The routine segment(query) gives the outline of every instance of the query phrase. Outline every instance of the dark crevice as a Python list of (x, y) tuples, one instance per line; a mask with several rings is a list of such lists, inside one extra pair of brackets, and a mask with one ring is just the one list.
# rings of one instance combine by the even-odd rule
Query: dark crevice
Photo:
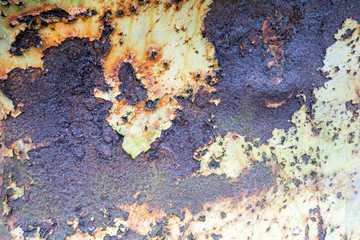
[(127, 62), (123, 62), (125, 63), (122, 63), (118, 72), (118, 76), (120, 83), (119, 88), (121, 92), (121, 94), (120, 98), (125, 98), (127, 102), (131, 105), (136, 105), (147, 97), (147, 91), (145, 87), (141, 82), (140, 80), (136, 78), (136, 73), (131, 63)]
[(17, 56), (22, 56), (25, 51), (29, 50), (31, 46), (39, 47), (41, 46), (42, 40), (40, 36), (40, 30), (26, 27), (25, 30), (21, 30), (17, 36), (16, 35), (15, 40), (11, 45), (10, 49), (10, 53), (11, 53)]

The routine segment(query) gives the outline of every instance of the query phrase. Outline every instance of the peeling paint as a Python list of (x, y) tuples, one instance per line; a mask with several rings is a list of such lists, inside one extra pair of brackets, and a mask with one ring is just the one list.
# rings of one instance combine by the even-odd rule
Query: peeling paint
[[(125, 150), (134, 158), (142, 152), (146, 152), (150, 148), (150, 144), (160, 135), (162, 130), (168, 129), (171, 125), (171, 121), (175, 116), (175, 109), (182, 109), (174, 97), (189, 96), (189, 90), (195, 94), (201, 86), (206, 86), (206, 90), (211, 92), (216, 90), (204, 81), (207, 76), (213, 76), (217, 66), (212, 45), (201, 36), (202, 23), (210, 2), (186, 1), (178, 11), (175, 7), (167, 8), (165, 4), (151, 5), (144, 13), (127, 17), (115, 18), (112, 23), (116, 26), (113, 35), (111, 52), (104, 58), (104, 67), (109, 83), (113, 88), (110, 99), (114, 104), (108, 119), (111, 126), (121, 134), (125, 136), (123, 146)], [(121, 93), (113, 90), (118, 90), (119, 81), (116, 70), (122, 62), (130, 62), (136, 70), (136, 75), (147, 88), (147, 100), (153, 101), (160, 98), (158, 110), (148, 112), (144, 106), (145, 100), (137, 105), (131, 111), (127, 102), (123, 99), (119, 101), (115, 98)], [(128, 117), (128, 123), (123, 123), (120, 118), (136, 115), (136, 118)]]
[[(6, 188), (7, 192), (7, 194), (3, 202), (3, 214), (1, 215), (7, 215), (10, 213), (11, 209), (8, 205), (8, 201), (12, 200), (16, 200), (24, 195), (24, 186), (20, 187), (17, 186), (15, 182), (14, 183), (10, 177), (10, 181), (9, 184)], [(18, 232), (17, 230), (16, 232)]]
[(109, 226), (103, 227), (100, 226), (94, 230), (93, 236), (88, 233), (81, 232), (81, 230), (77, 229), (76, 229), (74, 233), (66, 238), (66, 240), (82, 240), (80, 239), (89, 240), (100, 240), (105, 239), (105, 236), (116, 236), (121, 237), (122, 234), (118, 234), (120, 231), (120, 233), (124, 233), (127, 227), (127, 226), (126, 222), (121, 219), (117, 218), (113, 220), (115, 221), (113, 226)]
[(243, 136), (229, 132), (224, 138), (220, 136), (213, 142), (203, 148), (197, 150), (194, 154), (194, 158), (200, 162), (200, 168), (197, 173), (203, 175), (217, 174), (219, 175), (224, 174), (228, 177), (235, 178), (241, 174), (243, 170), (250, 167), (255, 161), (259, 162), (271, 156), (270, 151), (265, 146), (257, 147), (255, 146), (260, 144), (258, 139), (253, 142), (247, 142)]
[(18, 106), (16, 110), (15, 107), (12, 101), (0, 91), (0, 120), (2, 120), (6, 119), (9, 114), (13, 117), (16, 117), (21, 114), (21, 110), (20, 109), (21, 105)]
[[(6, 31), (11, 31), (4, 38), (0, 62), (5, 63), (1, 70), (1, 77), (5, 77), (5, 73), (16, 67), (42, 67), (42, 51), (52, 46), (57, 45), (69, 37), (87, 37), (92, 40), (101, 38), (102, 18), (109, 11), (115, 13), (122, 6), (134, 6), (136, 10), (136, 15), (125, 11), (121, 17), (112, 17), (107, 19), (115, 29), (110, 38), (111, 48), (108, 54), (103, 60), (105, 75), (109, 84), (113, 89), (108, 94), (104, 93), (100, 95), (114, 103), (113, 107), (110, 111), (109, 123), (116, 131), (125, 136), (124, 149), (134, 158), (149, 149), (152, 142), (160, 135), (162, 130), (168, 129), (175, 114), (175, 109), (181, 109), (175, 98), (179, 96), (189, 96), (190, 91), (195, 94), (201, 86), (205, 86), (209, 93), (216, 90), (205, 82), (205, 77), (212, 76), (216, 82), (215, 73), (217, 66), (212, 45), (200, 34), (203, 28), (203, 19), (209, 8), (210, 1), (189, 1), (171, 6), (166, 2), (150, 2), (142, 5), (135, 1), (120, 3), (116, 1), (108, 1), (101, 3), (94, 1), (79, 1), (71, 7), (67, 1), (54, 5), (63, 8), (73, 14), (74, 22), (54, 20), (45, 27), (41, 28), (40, 36), (43, 44), (38, 48), (31, 47), (23, 56), (13, 56), (6, 50), (17, 34), (24, 29), (22, 24)], [(120, 93), (118, 89), (119, 82), (117, 72), (122, 62), (130, 62), (134, 67), (138, 76), (147, 89), (147, 100), (153, 101), (159, 98), (163, 104), (167, 103), (167, 112), (149, 112), (141, 105), (136, 106), (136, 114), (140, 116), (155, 115), (142, 118), (124, 125), (118, 118), (128, 113), (126, 101), (115, 99)], [(75, 13), (78, 14), (87, 9), (95, 9), (100, 13), (95, 16), (85, 17), (75, 17)], [(163, 122), (161, 128), (146, 119), (156, 119)], [(28, 16), (27, 8), (16, 14), (17, 19), (23, 15)], [(43, 7), (30, 14), (38, 14), (49, 8)], [(139, 140), (134, 142), (134, 133)], [(50, 6), (54, 6), (52, 1), (48, 1)], [(81, 8), (75, 10), (76, 4)]]
[[(315, 90), (316, 102), (312, 107), (310, 115), (305, 106), (295, 113), (292, 120), (295, 126), (286, 131), (279, 129), (275, 129), (272, 137), (267, 144), (258, 147), (251, 145), (251, 148), (260, 153), (262, 151), (272, 154), (276, 159), (276, 163), (274, 167), (279, 175), (277, 186), (271, 191), (263, 192), (257, 196), (247, 197), (238, 202), (234, 199), (221, 199), (204, 205), (204, 211), (197, 214), (206, 216), (207, 221), (201, 222), (192, 221), (186, 233), (193, 234), (196, 239), (205, 239), (213, 233), (221, 235), (228, 239), (356, 239), (360, 234), (358, 226), (360, 219), (357, 213), (359, 194), (357, 190), (360, 181), (357, 170), (359, 166), (359, 152), (360, 128), (358, 120), (351, 121), (352, 113), (346, 109), (346, 102), (359, 103), (358, 89), (359, 77), (353, 74), (358, 64), (357, 59), (360, 55), (359, 44), (354, 44), (359, 37), (359, 24), (355, 20), (347, 19), (335, 37), (338, 41), (328, 49), (322, 70), (327, 73), (331, 80), (326, 83), (324, 87)], [(238, 154), (228, 160), (233, 162), (234, 169), (226, 166), (220, 166), (214, 173), (224, 173), (236, 178), (236, 164), (239, 158), (248, 165), (252, 158), (242, 154)], [(209, 162), (209, 157), (218, 155), (219, 143), (216, 142), (207, 147), (208, 151), (201, 159), (203, 167)], [(344, 39), (339, 37), (345, 33), (347, 29), (355, 29), (351, 36)], [(252, 143), (244, 143), (244, 139), (240, 137), (233, 141), (239, 146)], [(226, 213), (226, 220), (221, 220), (221, 211)], [(262, 161), (270, 161), (269, 164), (275, 164), (270, 159), (266, 158)], [(232, 151), (242, 147), (230, 147)], [(224, 139), (230, 139), (231, 133)], [(350, 134), (355, 136), (349, 140)], [(225, 140), (224, 149), (228, 145)], [(208, 174), (205, 170), (202, 174)]]
[[(215, 108), (224, 102), (216, 94), (217, 72), (218, 68), (213, 46), (203, 36), (203, 21), (212, 1), (199, 1), (191, 0), (182, 2), (104, 1), (65, 1), (60, 3), (51, 0), (42, 7), (35, 1), (25, 1), (24, 7), (13, 6), (6, 8), (7, 22), (2, 17), (0, 25), (6, 36), (0, 38), (1, 68), (0, 74), (3, 78), (13, 68), (42, 67), (43, 50), (62, 43), (67, 37), (87, 37), (95, 47), (101, 41), (107, 41), (103, 34), (108, 23), (114, 28), (109, 39), (112, 48), (101, 58), (104, 76), (109, 88), (91, 83), (86, 89), (96, 97), (94, 105), (111, 102), (104, 117), (114, 130), (125, 137), (121, 140), (102, 126), (96, 128), (106, 141), (100, 150), (89, 144), (90, 158), (83, 157), (88, 153), (76, 152), (72, 167), (77, 168), (75, 184), (91, 190), (78, 193), (70, 186), (61, 193), (77, 199), (77, 194), (97, 194), (101, 212), (81, 213), (81, 204), (74, 206), (74, 216), (59, 224), (52, 211), (59, 202), (48, 202), (33, 214), (23, 210), (32, 207), (26, 201), (42, 179), (37, 174), (35, 182), (31, 175), (20, 183), (11, 176), (3, 175), (3, 162), (8, 160), (7, 171), (22, 175), (22, 170), (33, 164), (47, 174), (53, 173), (52, 165), (46, 169), (44, 162), (31, 162), (31, 154), (39, 154), (38, 150), (48, 147), (48, 141), (34, 143), (28, 136), (11, 141), (7, 149), (2, 142), (1, 167), (2, 181), (6, 179), (1, 185), (5, 191), (3, 202), (3, 214), (11, 239), (49, 239), (57, 231), (67, 232), (66, 240), (87, 239), (237, 239), (357, 239), (360, 235), (359, 199), (360, 137), (360, 77), (359, 73), (360, 47), (360, 25), (355, 19), (346, 19), (335, 37), (336, 42), (327, 49), (323, 67), (319, 70), (330, 80), (321, 87), (313, 89), (315, 101), (310, 105), (304, 105), (293, 114), (290, 129), (275, 129), (267, 142), (229, 131), (222, 135), (215, 131), (219, 128), (212, 123), (214, 115), (194, 119), (205, 122), (205, 131), (215, 132), (204, 140), (199, 136), (189, 136), (192, 142), (202, 140), (205, 144), (190, 150), (199, 166), (183, 178), (172, 179), (166, 175), (181, 170), (179, 164), (170, 170), (163, 167), (164, 162), (169, 162), (172, 151), (161, 138), (180, 126), (188, 124), (185, 116), (178, 113), (187, 108), (196, 108), (194, 115), (202, 108)], [(42, 46), (23, 49), (23, 56), (11, 55), (8, 48), (20, 32), (28, 25), (18, 19), (28, 16), (35, 17), (55, 7), (61, 7), (69, 13), (68, 20), (57, 17), (44, 20), (48, 26), (37, 26), (41, 31)], [(284, 43), (271, 23), (285, 22), (286, 16), (277, 13), (265, 19), (262, 28), (269, 52), (275, 60), (269, 61), (267, 67), (281, 69)], [(135, 161), (124, 165), (126, 173), (122, 176), (110, 171), (100, 172), (103, 159), (111, 169), (118, 162), (130, 159), (112, 159), (117, 149), (108, 143), (119, 141), (123, 148)], [(122, 64), (131, 64), (134, 70), (131, 76), (141, 91), (142, 96), (133, 101), (124, 94), (124, 78), (119, 77)], [(20, 115), (24, 103), (17, 104), (16, 109), (12, 100), (0, 92), (0, 120)], [(123, 181), (110, 192), (108, 180), (119, 176), (137, 183), (141, 177), (147, 178), (134, 189), (127, 189)], [(83, 166), (94, 168), (92, 178), (105, 188), (100, 190), (82, 179)], [(284, 108), (289, 100), (264, 99), (267, 108)], [(83, 135), (66, 146), (73, 151), (72, 144), (85, 145), (86, 134), (74, 130), (73, 135)], [(72, 109), (92, 108), (91, 98), (85, 98)], [(126, 194), (130, 195), (129, 203), (115, 204), (110, 200)], [(137, 176), (130, 167), (146, 165), (147, 174)], [(289, 20), (288, 25), (275, 26), (282, 31), (293, 30), (294, 20)], [(88, 9), (95, 9), (98, 13), (90, 16), (80, 16)], [(275, 74), (271, 84), (279, 85), (284, 81)], [(51, 186), (57, 189), (62, 178), (54, 178)], [(231, 185), (242, 185), (241, 192), (232, 191)], [(261, 173), (266, 168), (269, 179), (263, 179)], [(184, 105), (180, 100), (185, 98), (194, 104)], [(272, 176), (276, 185), (265, 184)], [(56, 138), (56, 144), (69, 143)], [(17, 217), (12, 216), (11, 211), (20, 211)], [(191, 191), (198, 195), (188, 199)], [(52, 104), (56, 112), (59, 105)], [(250, 171), (258, 166), (260, 171)], [(304, 101), (307, 97), (298, 93)], [(6, 24), (15, 24), (12, 29)], [(140, 154), (151, 149), (148, 154)], [(208, 100), (214, 104), (209, 107)], [(34, 215), (37, 222), (33, 225)], [(56, 97), (45, 100), (53, 101)]]

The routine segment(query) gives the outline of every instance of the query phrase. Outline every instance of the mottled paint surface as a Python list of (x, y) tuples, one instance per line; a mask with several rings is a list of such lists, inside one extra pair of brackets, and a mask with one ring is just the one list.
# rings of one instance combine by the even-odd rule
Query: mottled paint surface
[(0, 230), (0, 239), (64, 239), (68, 240), (127, 239), (360, 239), (359, 195), (360, 143), (360, 26), (358, 16), (360, 5), (358, 1), (251, 1), (130, 1), (56, 1), (2, 1), (0, 7), (0, 116), (1, 158), (0, 162), (2, 211)]

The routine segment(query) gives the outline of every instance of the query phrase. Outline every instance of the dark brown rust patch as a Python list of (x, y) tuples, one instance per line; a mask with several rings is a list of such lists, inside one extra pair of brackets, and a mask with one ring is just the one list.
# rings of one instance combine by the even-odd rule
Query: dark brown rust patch
[[(130, 184), (123, 193), (112, 195), (127, 203), (140, 183), (125, 183), (119, 180), (126, 177), (125, 169), (139, 169), (132, 172), (136, 175), (145, 170), (135, 164), (121, 148), (121, 138), (109, 125), (105, 119), (111, 106), (110, 102), (95, 98), (93, 92), (95, 87), (102, 88), (106, 87), (100, 58), (106, 54), (107, 48), (101, 43), (107, 41), (97, 41), (91, 42), (86, 39), (69, 39), (57, 47), (51, 47), (44, 52), (44, 70), (38, 69), (16, 69), (11, 72), (8, 79), (3, 83), (3, 91), (14, 100), (15, 105), (23, 103), (22, 114), (16, 118), (9, 118), (6, 124), (5, 134), (7, 147), (18, 138), (30, 137), (35, 144), (47, 141), (47, 146), (29, 152), (30, 159), (25, 165), (14, 159), (9, 162), (6, 172), (18, 173), (14, 181), (30, 186), (29, 181), (30, 176), (36, 183), (31, 189), (29, 193), (32, 197), (8, 203), (15, 210), (12, 214), (27, 222), (34, 218), (39, 219), (49, 218), (50, 211), (43, 206), (53, 206), (51, 211), (64, 223), (67, 219), (71, 219), (70, 213), (74, 214), (75, 209), (80, 209), (79, 215), (89, 209), (95, 216), (99, 214), (101, 209), (95, 205), (105, 202), (108, 193), (115, 192), (124, 185)], [(114, 184), (113, 173), (115, 169), (123, 169), (116, 174), (115, 181), (116, 190), (107, 189), (99, 190), (99, 183), (103, 181), (103, 175), (108, 176), (105, 184)], [(62, 237), (72, 229), (66, 228), (59, 231)], [(109, 161), (117, 165), (125, 159), (126, 163), (119, 166), (112, 166)], [(127, 196), (127, 200), (120, 196), (123, 194)], [(25, 211), (22, 206), (27, 206)]]
[(46, 27), (48, 23), (55, 22), (61, 20), (68, 22), (72, 22), (76, 20), (77, 17), (87, 17), (92, 16), (97, 14), (97, 11), (93, 9), (87, 9), (81, 12), (74, 15), (70, 15), (66, 10), (46, 4), (43, 5), (43, 6), (26, 11), (21, 12), (20, 14), (14, 15), (9, 16), (7, 19), (10, 25), (14, 25), (18, 23), (24, 23), (29, 26), (33, 27), (40, 24), (42, 27)]
[(348, 101), (347, 103), (346, 101), (346, 109), (352, 113), (352, 117), (351, 120), (352, 122), (356, 121), (359, 115), (358, 111), (360, 108), (360, 104), (353, 103), (352, 101)]
[[(41, 32), (41, 28), (46, 27), (51, 23), (61, 20), (67, 21), (68, 23), (76, 21), (78, 17), (87, 17), (92, 16), (97, 14), (97, 11), (88, 9), (73, 16), (70, 15), (66, 10), (59, 8), (55, 8), (53, 9), (47, 10), (34, 15), (30, 14), (17, 17), (16, 22), (20, 23), (24, 23), (28, 26), (23, 30), (21, 30), (15, 38), (15, 41), (11, 45), (10, 52), (17, 56), (22, 56), (24, 52), (30, 49), (30, 47), (34, 46), (38, 48), (41, 47), (42, 41), (40, 33)], [(11, 21), (10, 25), (14, 25), (15, 23)]]
[(153, 110), (157, 108), (157, 105), (159, 101), (158, 97), (157, 99), (153, 100), (155, 101), (149, 100), (148, 99), (145, 103), (145, 108), (149, 111)]
[(38, 29), (28, 28), (28, 27), (24, 30), (20, 31), (18, 35), (15, 37), (15, 41), (11, 44), (10, 53), (11, 53), (17, 56), (22, 56), (25, 51), (29, 50), (32, 46), (36, 47), (40, 47), (41, 46), (41, 42), (42, 40), (40, 36), (40, 30)]
[(20, 23), (24, 23), (28, 25), (29, 26), (33, 26), (37, 24), (37, 20), (41, 21), (53, 19), (69, 19), (70, 15), (66, 10), (59, 8), (55, 8), (53, 9), (44, 11), (38, 14), (32, 15), (33, 14), (28, 15), (24, 15), (17, 18), (16, 20)]
[(165, 188), (160, 185), (155, 185), (151, 188), (147, 189), (142, 193), (145, 197), (143, 201), (147, 203), (149, 206), (158, 207), (165, 210), (168, 213), (176, 214), (180, 217), (182, 212), (185, 208), (189, 209), (195, 214), (202, 210), (203, 210), (203, 203), (214, 201), (219, 198), (224, 197), (230, 197), (234, 198), (234, 202), (240, 201), (242, 197), (254, 195), (267, 190), (275, 184), (275, 177), (270, 168), (264, 162), (253, 166), (249, 169), (242, 172), (234, 182), (228, 179), (225, 174), (219, 176), (214, 174), (209, 176), (194, 177), (178, 181), (173, 181), (171, 185)]
[(41, 238), (47, 239), (51, 236), (48, 235), (55, 231), (59, 224), (56, 219), (50, 219), (50, 221), (48, 222), (37, 221), (35, 220), (25, 223), (27, 222), (18, 221), (15, 225), (16, 227), (20, 226), (21, 228), (25, 230), (23, 235), (25, 238), (30, 237), (35, 233), (38, 231), (38, 227), (40, 229), (39, 232)]
[[(149, 206), (180, 215), (184, 207), (194, 212), (201, 210), (204, 203), (218, 197), (237, 196), (244, 194), (253, 194), (274, 184), (274, 176), (266, 165), (256, 165), (241, 176), (238, 182), (230, 181), (225, 176), (191, 177), (198, 168), (198, 162), (193, 159), (193, 152), (210, 141), (214, 134), (211, 112), (215, 106), (209, 102), (211, 94), (202, 90), (195, 96), (195, 102), (181, 98), (177, 99), (184, 108), (174, 120), (171, 128), (163, 132), (162, 137), (154, 142), (150, 151), (142, 154), (134, 160), (122, 149), (122, 138), (111, 128), (106, 120), (112, 103), (94, 97), (94, 88), (106, 89), (101, 60), (109, 48), (108, 36), (111, 32), (110, 26), (100, 40), (91, 42), (87, 39), (68, 39), (58, 46), (47, 49), (44, 53), (44, 68), (13, 69), (0, 88), (14, 101), (15, 105), (23, 104), (22, 114), (15, 118), (9, 117), (5, 123), (5, 142), (7, 147), (20, 138), (30, 137), (35, 145), (46, 141), (46, 146), (35, 149), (28, 153), (30, 159), (23, 162), (15, 158), (7, 159), (3, 177), (4, 182), (8, 182), (10, 172), (18, 186), (25, 186), (25, 196), (7, 203), (13, 209), (10, 215), (18, 219), (17, 224), (27, 231), (34, 231), (29, 226), (33, 224), (40, 227), (43, 236), (47, 235), (55, 225), (49, 224), (41, 225), (43, 219), (56, 219), (57, 227), (53, 239), (64, 239), (65, 235), (72, 233), (72, 229), (65, 223), (76, 215), (79, 219), (81, 230), (92, 233), (94, 226), (101, 226), (104, 221), (124, 216), (123, 211), (114, 205), (141, 203), (146, 202)], [(141, 239), (136, 233), (128, 231), (125, 239)], [(106, 220), (100, 209), (108, 209), (110, 214)], [(123, 76), (129, 79), (129, 72), (134, 74), (129, 65)], [(1, 190), (2, 198), (6, 193), (3, 185)], [(134, 199), (134, 195), (139, 192), (138, 197)], [(94, 216), (94, 221), (89, 220)]]
[(121, 94), (119, 95), (119, 99), (124, 98), (125, 98), (127, 102), (131, 105), (136, 105), (141, 101), (145, 99), (147, 95), (147, 91), (146, 89), (139, 79), (136, 78), (136, 73), (131, 63), (127, 62), (123, 62), (125, 63), (122, 63), (118, 72), (118, 77), (121, 83), (119, 87)]
[[(156, 167), (164, 170), (176, 179), (179, 178), (184, 178), (190, 175), (199, 168), (199, 162), (193, 159), (194, 152), (199, 148), (210, 142), (215, 135), (214, 126), (211, 116), (211, 109), (215, 107), (215, 105), (209, 102), (210, 98), (210, 94), (207, 92), (200, 92), (195, 97), (195, 101), (193, 102), (186, 98), (177, 98), (178, 101), (182, 106), (184, 110), (178, 111), (177, 115), (172, 122), (172, 126), (167, 130), (163, 131), (161, 137), (157, 139), (151, 144), (151, 148), (146, 155), (149, 161), (155, 161)], [(171, 158), (171, 165), (167, 164)]]
[[(294, 112), (298, 110), (303, 103), (310, 107), (313, 99), (312, 89), (321, 85), (327, 80), (317, 69), (321, 67), (326, 48), (334, 42), (333, 35), (345, 19), (350, 17), (359, 20), (358, 13), (360, 2), (355, 0), (341, 1), (301, 1), (273, 0), (238, 1), (232, 0), (228, 1), (214, 0), (206, 17), (204, 35), (215, 47), (217, 59), (222, 67), (217, 76), (222, 80), (216, 86), (221, 102), (218, 107), (214, 109), (216, 123), (222, 133), (230, 130), (251, 137), (260, 137), (264, 139), (270, 137), (274, 128), (287, 128), (291, 126), (289, 122)], [(285, 101), (283, 105), (276, 108), (266, 108), (266, 100), (279, 103)], [(280, 83), (274, 82), (274, 77), (281, 79)], [(276, 50), (272, 53), (269, 48)]]

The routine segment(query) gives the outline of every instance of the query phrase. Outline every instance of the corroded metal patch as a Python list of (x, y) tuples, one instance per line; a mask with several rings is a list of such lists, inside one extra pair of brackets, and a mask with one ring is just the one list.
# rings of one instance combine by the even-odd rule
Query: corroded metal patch
[(41, 3), (36, 1), (2, 1), (0, 25), (0, 83), (1, 191), (2, 213), (0, 231), (0, 239), (112, 239), (357, 239), (359, 235), (359, 167), (360, 51), (360, 26), (356, 15), (359, 3), (351, 1), (345, 6), (335, 1), (319, 3), (289, 3), (285, 1), (255, 1), (254, 6), (244, 1), (61, 1), (49, 0)]
[[(324, 87), (315, 90), (316, 101), (311, 108), (312, 117), (308, 112), (305, 105), (295, 113), (292, 120), (295, 126), (286, 131), (279, 129), (274, 130), (272, 138), (268, 140), (268, 144), (255, 145), (250, 142), (245, 142), (242, 137), (230, 134), (212, 143), (204, 149), (199, 150), (200, 154), (205, 151), (205, 155), (198, 157), (205, 164), (200, 169), (200, 174), (221, 173), (234, 177), (245, 167), (250, 166), (253, 161), (262, 161), (272, 163), (278, 174), (277, 185), (272, 191), (263, 192), (257, 196), (243, 199), (240, 203), (235, 203), (233, 199), (220, 199), (206, 205), (211, 209), (217, 209), (202, 212), (198, 214), (211, 219), (202, 223), (191, 223), (189, 231), (196, 232), (197, 239), (205, 239), (207, 229), (209, 235), (214, 232), (220, 234), (228, 239), (279, 239), (355, 239), (360, 235), (359, 230), (356, 226), (360, 221), (357, 213), (359, 195), (357, 189), (360, 180), (358, 174), (360, 156), (359, 151), (360, 136), (359, 127), (359, 121), (352, 121), (352, 112), (346, 109), (346, 102), (359, 103), (359, 86), (360, 78), (353, 74), (359, 69), (352, 64), (359, 65), (359, 49), (360, 24), (356, 21), (348, 18), (334, 38), (338, 40), (328, 49), (322, 70), (332, 79), (326, 83)], [(229, 209), (226, 221), (220, 221), (220, 209)], [(213, 169), (210, 160), (217, 162), (219, 168)], [(343, 38), (344, 34), (352, 30), (352, 34)], [(250, 231), (240, 231), (250, 227), (254, 228)], [(233, 160), (233, 164), (228, 163)]]
[[(102, 59), (105, 77), (112, 90), (107, 93), (101, 92), (96, 95), (114, 103), (108, 120), (113, 128), (124, 136), (123, 148), (134, 158), (150, 148), (150, 144), (160, 135), (162, 130), (168, 129), (177, 109), (182, 109), (174, 97), (189, 96), (190, 92), (195, 94), (202, 85), (210, 92), (216, 90), (205, 82), (205, 78), (215, 78), (214, 72), (217, 68), (213, 47), (201, 34), (203, 27), (203, 19), (209, 8), (210, 1), (188, 1), (174, 4), (166, 1), (143, 2), (133, 1), (121, 3), (110, 1), (102, 3), (85, 1), (80, 1), (76, 5), (66, 2), (48, 4), (67, 9), (50, 12), (46, 8), (24, 13), (26, 8), (19, 12), (6, 18), (13, 26), (9, 29), (4, 29), (3, 45), (12, 41), (9, 52), (6, 45), (2, 48), (2, 78), (10, 70), (15, 67), (42, 67), (42, 51), (61, 42), (69, 37), (88, 37), (92, 39), (100, 39), (103, 26), (111, 24), (114, 30), (109, 39), (111, 47), (106, 56)], [(118, 72), (122, 63), (131, 63), (137, 75), (147, 90), (147, 97), (133, 107), (129, 99), (121, 99), (119, 85)], [(160, 101), (161, 108), (155, 111), (149, 111), (145, 106), (145, 101)], [(125, 11), (123, 7), (129, 7), (131, 11)], [(116, 12), (116, 16), (109, 15)], [(121, 119), (128, 118), (126, 122)]]

